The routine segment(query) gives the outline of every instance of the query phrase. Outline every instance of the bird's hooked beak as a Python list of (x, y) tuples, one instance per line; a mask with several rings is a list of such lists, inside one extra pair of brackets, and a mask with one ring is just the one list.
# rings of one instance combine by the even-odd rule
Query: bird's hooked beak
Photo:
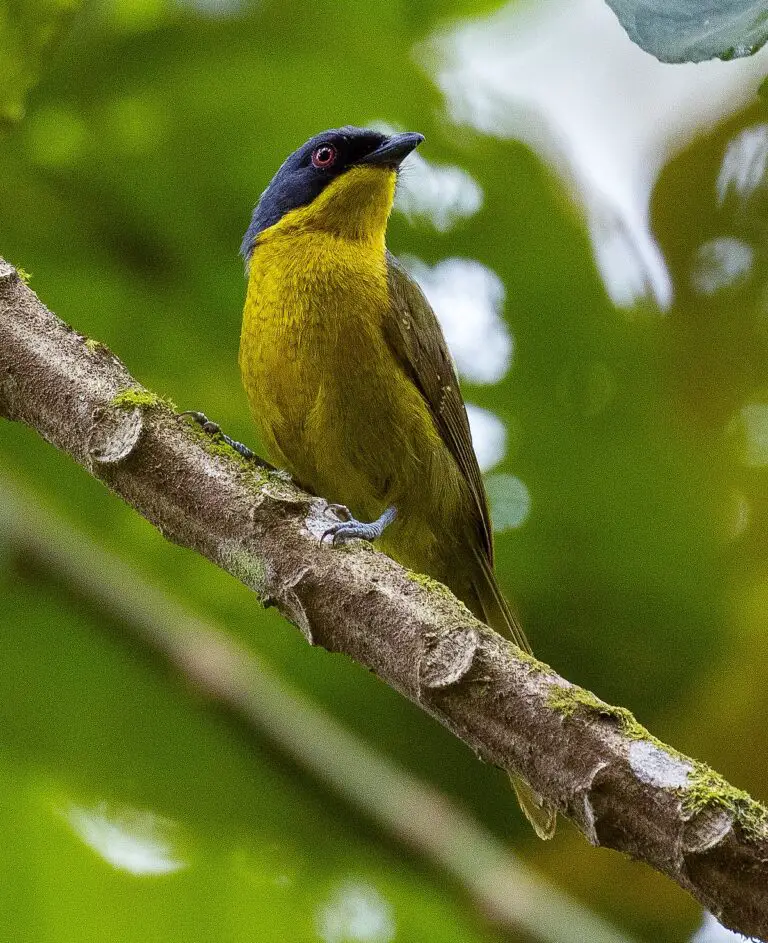
[(358, 164), (381, 166), (396, 170), (407, 156), (420, 144), (424, 141), (424, 135), (414, 132), (406, 132), (391, 135), (375, 150), (359, 160)]

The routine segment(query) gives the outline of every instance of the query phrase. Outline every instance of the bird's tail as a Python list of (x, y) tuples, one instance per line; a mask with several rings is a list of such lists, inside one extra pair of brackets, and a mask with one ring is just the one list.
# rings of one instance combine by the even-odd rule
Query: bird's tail
[(538, 837), (543, 840), (548, 840), (553, 837), (556, 829), (557, 819), (556, 809), (545, 799), (538, 794), (528, 783), (516, 774), (509, 773), (509, 778), (521, 808)]
[(532, 655), (532, 649), (519, 622), (512, 613), (499, 587), (490, 562), (481, 548), (475, 548), (474, 552), (477, 564), (478, 578), (474, 580), (474, 587), (484, 613), (478, 615), (492, 628), (502, 636), (510, 639), (524, 652)]
[[(490, 562), (479, 547), (474, 551), (478, 564), (479, 577), (474, 583), (474, 588), (482, 607), (484, 620), (490, 627), (503, 636), (509, 638), (524, 652), (532, 654), (530, 645), (521, 626), (512, 613), (499, 587)], [(509, 773), (510, 780), (522, 810), (539, 838), (546, 840), (552, 838), (555, 831), (557, 818), (556, 809), (517, 774)]]

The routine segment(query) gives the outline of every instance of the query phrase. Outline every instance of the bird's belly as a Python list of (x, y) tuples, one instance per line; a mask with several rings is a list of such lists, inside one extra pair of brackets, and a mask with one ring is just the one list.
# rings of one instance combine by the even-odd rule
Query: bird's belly
[[(303, 332), (303, 350), (297, 357), (292, 338), (272, 337), (267, 350), (249, 349), (241, 358), (252, 410), (271, 461), (287, 469), (302, 486), (332, 502), (346, 505), (361, 521), (375, 518), (390, 504), (397, 506), (401, 517), (392, 534), (401, 531), (405, 517), (412, 521), (425, 515), (432, 496), (439, 497), (440, 461), (450, 457), (438, 435), (425, 402), (395, 360), (380, 336), (377, 344), (365, 338), (360, 326), (356, 331), (343, 332), (330, 343), (328, 338)], [(410, 509), (417, 495), (421, 495), (419, 509)]]
[[(247, 304), (240, 358), (243, 377), (251, 408), (270, 459), (288, 469), (303, 486), (332, 501), (347, 504), (355, 513), (369, 514), (397, 495), (424, 459), (424, 450), (437, 436), (427, 407), (417, 390), (403, 374), (381, 334), (381, 312), (365, 309), (365, 297), (357, 297), (354, 313), (347, 316), (340, 306), (330, 313), (327, 302), (307, 305), (298, 318), (295, 306), (288, 312), (288, 305)], [(312, 299), (306, 291), (300, 297)]]
[(459, 469), (438, 433), (423, 397), (401, 368), (383, 335), (382, 320), (389, 304), (384, 271), (374, 278), (378, 264), (360, 254), (340, 260), (338, 253), (320, 270), (293, 240), (290, 267), (279, 265), (259, 248), (252, 261), (250, 285), (245, 308), (240, 360), (245, 388), (269, 459), (288, 470), (302, 487), (332, 502), (346, 505), (359, 520), (372, 520), (389, 505), (396, 505), (399, 516), (380, 543), (395, 558), (421, 572), (431, 572), (436, 534), (450, 533), (462, 496)]
[(310, 413), (305, 428), (306, 449), (314, 456), (317, 473), (317, 492), (349, 507), (358, 516), (369, 518), (376, 516), (389, 504), (401, 505), (404, 494), (418, 487), (418, 480), (429, 460), (430, 447), (438, 444), (431, 419), (425, 405), (412, 386), (404, 380), (396, 362), (383, 364), (359, 363), (350, 366), (342, 373), (326, 380)]

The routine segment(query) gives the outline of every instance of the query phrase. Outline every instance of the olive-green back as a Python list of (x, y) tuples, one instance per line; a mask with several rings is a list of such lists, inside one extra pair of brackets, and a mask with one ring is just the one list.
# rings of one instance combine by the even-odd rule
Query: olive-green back
[[(525, 652), (532, 651), (522, 628), (512, 614), (498, 586), (493, 569), (493, 539), (487, 497), (472, 442), (469, 424), (456, 373), (436, 316), (417, 284), (391, 255), (387, 253), (388, 284), (390, 296), (390, 316), (385, 323), (385, 336), (401, 367), (420, 391), (427, 404), (440, 435), (455, 460), (472, 496), (474, 518), (472, 522), (477, 539), (471, 548), (474, 558), (473, 587), (480, 601), (487, 624), (510, 638)], [(556, 810), (516, 774), (510, 773), (510, 779), (522, 809), (540, 838), (549, 840), (555, 832)]]
[(472, 443), (469, 424), (456, 373), (439, 322), (420, 288), (391, 254), (387, 253), (387, 269), (390, 300), (390, 315), (385, 323), (385, 336), (400, 365), (421, 393), (429, 409), (442, 440), (455, 460), (472, 496), (472, 520), (468, 522), (470, 535), (477, 536), (470, 548), (474, 556), (473, 583), (489, 625), (512, 639), (522, 649), (529, 652), (530, 646), (521, 627), (510, 611), (493, 574), (493, 539), (488, 503), (482, 478)]

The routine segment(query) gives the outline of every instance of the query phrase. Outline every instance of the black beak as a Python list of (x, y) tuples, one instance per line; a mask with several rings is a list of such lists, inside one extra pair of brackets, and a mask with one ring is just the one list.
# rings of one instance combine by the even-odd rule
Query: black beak
[(369, 164), (387, 167), (393, 169), (397, 169), (405, 158), (420, 144), (424, 141), (424, 137), (421, 133), (407, 132), (392, 135), (386, 138), (384, 142), (374, 151), (359, 160), (359, 164)]

